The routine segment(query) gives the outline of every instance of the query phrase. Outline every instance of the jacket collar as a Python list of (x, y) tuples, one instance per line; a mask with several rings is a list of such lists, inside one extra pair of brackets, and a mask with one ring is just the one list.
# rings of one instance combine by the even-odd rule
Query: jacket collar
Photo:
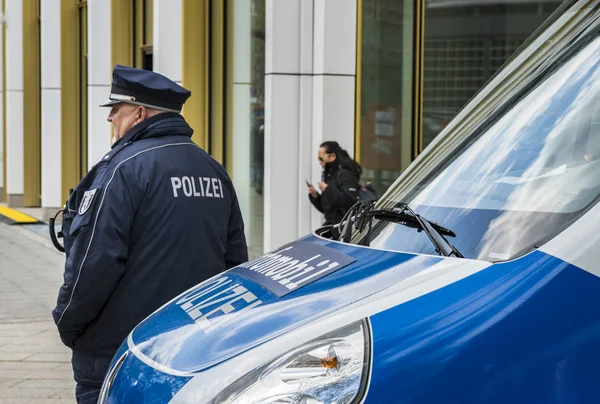
[(342, 168), (337, 160), (334, 161), (326, 164), (326, 166), (324, 170), (325, 177), (329, 177), (334, 174), (341, 168)]
[(178, 135), (192, 137), (193, 130), (179, 113), (167, 112), (159, 114), (147, 119), (131, 128), (123, 137), (115, 142), (111, 147), (113, 149), (119, 145), (137, 141), (142, 139), (158, 137)]

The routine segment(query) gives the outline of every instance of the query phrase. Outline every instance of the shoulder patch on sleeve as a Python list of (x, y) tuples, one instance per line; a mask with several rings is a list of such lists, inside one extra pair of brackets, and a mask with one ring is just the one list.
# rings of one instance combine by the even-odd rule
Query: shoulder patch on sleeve
[(91, 205), (97, 189), (92, 189), (85, 192), (81, 202), (78, 212), (79, 216), (85, 214)]

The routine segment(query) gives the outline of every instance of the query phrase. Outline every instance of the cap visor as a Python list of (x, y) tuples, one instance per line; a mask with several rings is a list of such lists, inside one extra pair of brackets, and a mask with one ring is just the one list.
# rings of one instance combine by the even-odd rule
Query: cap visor
[(118, 100), (108, 99), (98, 106), (102, 107), (106, 107), (113, 106), (113, 105), (121, 103), (123, 101)]

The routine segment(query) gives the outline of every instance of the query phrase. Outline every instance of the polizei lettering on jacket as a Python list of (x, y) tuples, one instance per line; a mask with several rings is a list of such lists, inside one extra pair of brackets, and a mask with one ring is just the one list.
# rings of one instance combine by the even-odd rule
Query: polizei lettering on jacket
[(220, 179), (209, 177), (200, 177), (185, 176), (181, 177), (170, 177), (174, 197), (179, 197), (183, 196), (188, 197), (223, 198), (224, 198), (222, 184)]
[(262, 303), (255, 294), (250, 291), (245, 287), (225, 276), (210, 280), (205, 283), (198, 289), (192, 290), (178, 300), (176, 304), (189, 315), (202, 330), (207, 334), (211, 332), (240, 315), (246, 311)]
[(231, 272), (241, 275), (254, 281), (281, 297), (295, 290), (346, 266), (356, 260), (334, 249), (311, 243), (297, 243), (272, 253), (269, 253), (259, 258), (231, 269)]

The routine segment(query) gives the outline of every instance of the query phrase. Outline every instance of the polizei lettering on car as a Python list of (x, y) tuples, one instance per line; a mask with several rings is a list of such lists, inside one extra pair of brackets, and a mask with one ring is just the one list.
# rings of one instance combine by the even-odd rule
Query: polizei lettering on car
[[(193, 290), (182, 297), (175, 303), (188, 314), (203, 331), (208, 334), (216, 329), (220, 326), (236, 317), (240, 314), (262, 303), (262, 301), (257, 299), (256, 295), (243, 286), (224, 276), (206, 282), (200, 289)], [(235, 311), (234, 315), (225, 316), (234, 312)]]
[(354, 262), (355, 259), (334, 249), (320, 245), (303, 243), (294, 243), (275, 252), (267, 254), (259, 258), (231, 269), (232, 272), (254, 281), (281, 297), (299, 288), (317, 280)]

